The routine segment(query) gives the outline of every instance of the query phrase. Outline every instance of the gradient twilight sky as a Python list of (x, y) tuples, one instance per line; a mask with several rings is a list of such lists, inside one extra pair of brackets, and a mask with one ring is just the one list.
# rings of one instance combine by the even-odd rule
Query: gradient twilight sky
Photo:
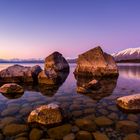
[(43, 58), (54, 51), (58, 51), (62, 53), (65, 57), (75, 57), (79, 54), (85, 51), (98, 45), (101, 45), (106, 52), (111, 53), (119, 51), (126, 48), (139, 47), (140, 45), (140, 0), (0, 0), (0, 58)]

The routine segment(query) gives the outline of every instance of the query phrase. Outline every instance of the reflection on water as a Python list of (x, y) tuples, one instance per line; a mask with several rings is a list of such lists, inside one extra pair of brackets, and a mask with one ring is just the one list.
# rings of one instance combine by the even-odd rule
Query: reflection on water
[(44, 95), (48, 96), (52, 96), (56, 93), (60, 86), (64, 83), (68, 76), (69, 72), (59, 72), (58, 75), (59, 75), (57, 81), (55, 85), (51, 85), (41, 84), (38, 85), (39, 91), (40, 92)]
[(4, 93), (6, 94), (2, 93), (3, 97), (4, 96), (8, 99), (14, 99), (21, 98), (24, 93), (20, 93), (16, 94), (14, 93), (10, 94), (8, 94)]
[(138, 65), (133, 65), (135, 66), (130, 65), (126, 66), (124, 65), (120, 65), (119, 68), (120, 75), (125, 78), (136, 79), (140, 79), (140, 66)]
[[(135, 90), (140, 91), (139, 85), (140, 84), (136, 81), (140, 79), (140, 65), (138, 64), (119, 64), (119, 76), (118, 83), (117, 80), (118, 79), (108, 79), (100, 80), (100, 84), (101, 84), (100, 88), (97, 90), (92, 91), (93, 94), (89, 94), (89, 95), (95, 97), (92, 99), (100, 99), (106, 96), (108, 96), (112, 94), (113, 92), (113, 95), (116, 94), (116, 90), (120, 90), (122, 88), (126, 88), (127, 90), (128, 86), (130, 90)], [(39, 93), (40, 93), (43, 95), (49, 96), (53, 96), (54, 94), (58, 95), (62, 95), (66, 94), (71, 95), (75, 95), (76, 93), (76, 88), (77, 86), (81, 86), (84, 83), (86, 83), (92, 80), (92, 79), (77, 78), (77, 82), (73, 74), (76, 64), (71, 64), (70, 67), (71, 67), (69, 76), (67, 73), (60, 73), (60, 78), (58, 84), (53, 86), (42, 85), (36, 86), (38, 85), (22, 85), (26, 91), (33, 91)], [(0, 64), (0, 69), (3, 69), (9, 66), (14, 64)], [(26, 66), (32, 66), (36, 64), (34, 64), (20, 64)], [(39, 64), (43, 69), (43, 64)], [(122, 95), (125, 94), (123, 91)], [(115, 89), (115, 92), (112, 91)], [(117, 84), (117, 88), (116, 85), (116, 83)], [(97, 94), (96, 95), (96, 96), (93, 95)], [(16, 99), (18, 97), (17, 95)], [(13, 97), (8, 97), (11, 98)], [(20, 95), (19, 97), (21, 97)], [(2, 98), (1, 96), (0, 98)], [(129, 86), (130, 85), (132, 86)]]
[[(88, 96), (93, 99), (98, 100), (102, 99), (104, 97), (108, 96), (112, 94), (114, 89), (115, 89), (117, 83), (117, 79), (119, 78), (115, 77), (117, 78), (110, 78), (98, 79), (99, 86), (96, 87), (98, 88), (91, 89), (93, 88), (89, 88), (85, 90), (83, 94), (87, 96)], [(83, 88), (83, 85), (85, 85), (94, 79), (91, 77), (92, 78), (87, 78), (79, 76), (76, 76), (77, 82), (77, 92), (78, 90), (78, 89)]]
[[(24, 83), (25, 84), (19, 83), (19, 85), (21, 85), (24, 89), (26, 91), (30, 91), (39, 92), (43, 95), (48, 96), (54, 96), (54, 95), (62, 84), (64, 83), (67, 78), (69, 74), (69, 72), (59, 72), (58, 75), (57, 81), (53, 82), (56, 84), (52, 85), (42, 84), (26, 83), (28, 84)], [(24, 93), (20, 94), (19, 93), (15, 94), (14, 93), (10, 94), (1, 94), (4, 96), (9, 99), (14, 99), (21, 98)], [(2, 86), (1, 83), (0, 86)]]

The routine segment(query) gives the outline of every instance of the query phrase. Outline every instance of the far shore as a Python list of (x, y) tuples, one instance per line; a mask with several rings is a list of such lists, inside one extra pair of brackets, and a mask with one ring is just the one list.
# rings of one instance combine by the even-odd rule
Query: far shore
[[(15, 64), (26, 63), (28, 64), (33, 63), (44, 63), (44, 60), (33, 60), (29, 61), (31, 60), (19, 61), (12, 61), (8, 60), (10, 61), (6, 60), (2, 60), (1, 62), (0, 60), (0, 64), (7, 63), (11, 63), (13, 64), (17, 63)], [(140, 63), (140, 59), (136, 59), (132, 60), (124, 60), (116, 61), (117, 64), (124, 63), (135, 63), (133, 64), (138, 63)], [(70, 63), (76, 63), (76, 59), (67, 59), (68, 63), (72, 64)]]

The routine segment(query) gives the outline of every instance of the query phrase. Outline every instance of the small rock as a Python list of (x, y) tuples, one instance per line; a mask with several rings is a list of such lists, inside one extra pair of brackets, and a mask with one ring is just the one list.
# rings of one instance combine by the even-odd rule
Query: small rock
[(49, 137), (50, 135), (50, 138), (54, 139), (58, 139), (59, 140), (63, 139), (63, 137), (67, 135), (71, 132), (72, 126), (70, 124), (66, 124), (61, 126), (60, 126), (48, 129), (48, 132), (47, 130)]
[(15, 138), (24, 137), (28, 137), (28, 132), (24, 132), (22, 133), (21, 133), (15, 136)]
[(90, 131), (94, 131), (96, 129), (96, 125), (93, 121), (86, 119), (79, 119), (75, 121), (75, 124), (82, 130)]
[(116, 127), (117, 130), (120, 130), (125, 133), (131, 133), (135, 132), (139, 129), (139, 125), (136, 123), (132, 121), (125, 120), (117, 122)]
[(133, 133), (131, 134), (130, 134), (126, 136), (125, 137), (123, 140), (140, 140), (140, 135)]
[(33, 128), (30, 133), (29, 136), (30, 140), (40, 140), (40, 139), (42, 136), (43, 132), (40, 130), (36, 128)]
[(83, 112), (79, 110), (80, 111), (73, 111), (72, 114), (74, 117), (78, 117), (82, 115), (83, 113)]
[(84, 84), (82, 87), (86, 89), (95, 89), (99, 86), (99, 82), (95, 79), (94, 79), (88, 83)]
[(76, 135), (76, 140), (92, 140), (92, 134), (87, 131), (79, 131)]
[(100, 84), (97, 80), (93, 79), (95, 80), (91, 80), (90, 82), (85, 83), (80, 86), (77, 86), (77, 92), (82, 93), (88, 93), (92, 91), (92, 90), (96, 90), (100, 88)]
[(113, 121), (108, 118), (104, 116), (99, 117), (95, 118), (95, 123), (99, 126), (109, 126), (113, 124)]
[(121, 108), (128, 111), (132, 111), (132, 112), (136, 111), (136, 112), (140, 110), (140, 94), (135, 94), (133, 95), (132, 95), (121, 97), (117, 99), (117, 105)]
[(94, 113), (95, 111), (96, 110), (92, 108), (88, 108), (84, 110), (84, 113), (87, 114)]
[(44, 105), (43, 105), (37, 108), (31, 112), (28, 118), (28, 122), (31, 123), (35, 122), (38, 123), (45, 125), (47, 125), (59, 123), (62, 121), (62, 115), (60, 109), (58, 105), (54, 103), (50, 103), (52, 104)]
[(0, 92), (6, 94), (10, 94), (14, 93), (17, 94), (15, 93), (19, 94), (24, 92), (24, 90), (20, 85), (13, 83), (7, 83), (9, 84), (4, 84), (4, 85), (0, 87)]
[(1, 128), (5, 127), (5, 126), (10, 124), (13, 123), (17, 122), (17, 119), (14, 117), (6, 117), (2, 119), (1, 118), (0, 127)]
[(113, 120), (118, 120), (119, 117), (118, 114), (113, 112), (114, 113), (109, 114), (108, 117)]
[(3, 130), (4, 135), (9, 136), (14, 136), (18, 134), (23, 132), (28, 131), (28, 127), (26, 125), (20, 124), (10, 124), (6, 126), (5, 126)]
[(77, 104), (73, 104), (70, 106), (70, 110), (79, 110), (80, 108), (81, 107)]
[(94, 134), (93, 132), (93, 136), (95, 140), (109, 140), (109, 138), (104, 134), (99, 132), (95, 132)]
[(94, 121), (95, 117), (94, 113), (93, 115), (89, 115), (85, 117), (84, 118), (84, 119), (88, 119), (89, 120)]
[(19, 137), (14, 140), (28, 140), (28, 138), (26, 137)]
[(75, 135), (72, 133), (69, 134), (63, 137), (63, 140), (75, 140)]
[(131, 114), (128, 115), (128, 120), (137, 122), (138, 120), (138, 119), (137, 115)]

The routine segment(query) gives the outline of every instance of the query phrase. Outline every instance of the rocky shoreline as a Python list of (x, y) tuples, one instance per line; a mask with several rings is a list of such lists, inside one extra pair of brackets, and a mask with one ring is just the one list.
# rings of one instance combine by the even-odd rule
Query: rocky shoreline
[[(125, 115), (118, 109), (114, 102), (117, 98), (114, 100), (106, 98), (107, 99), (101, 102), (94, 100), (90, 98), (86, 98), (82, 95), (76, 95), (78, 96), (67, 95), (55, 96), (49, 99), (39, 96), (29, 97), (25, 97), (17, 101), (4, 100), (3, 103), (5, 102), (5, 106), (3, 106), (3, 110), (1, 110), (1, 115), (0, 119), (1, 119), (0, 125), (1, 131), (1, 139), (15, 139), (24, 139), (29, 140), (35, 139), (39, 140), (56, 139), (85, 139), (97, 139), (101, 138), (104, 140), (108, 139), (113, 140), (124, 139), (128, 137), (133, 138), (133, 135), (139, 138), (139, 120), (140, 114), (134, 114), (128, 113), (130, 114)], [(27, 123), (27, 121), (31, 111), (46, 104), (53, 103), (51, 102), (56, 101), (61, 109), (63, 110), (62, 115), (66, 117), (62, 122), (57, 124), (53, 126), (40, 125)]]

